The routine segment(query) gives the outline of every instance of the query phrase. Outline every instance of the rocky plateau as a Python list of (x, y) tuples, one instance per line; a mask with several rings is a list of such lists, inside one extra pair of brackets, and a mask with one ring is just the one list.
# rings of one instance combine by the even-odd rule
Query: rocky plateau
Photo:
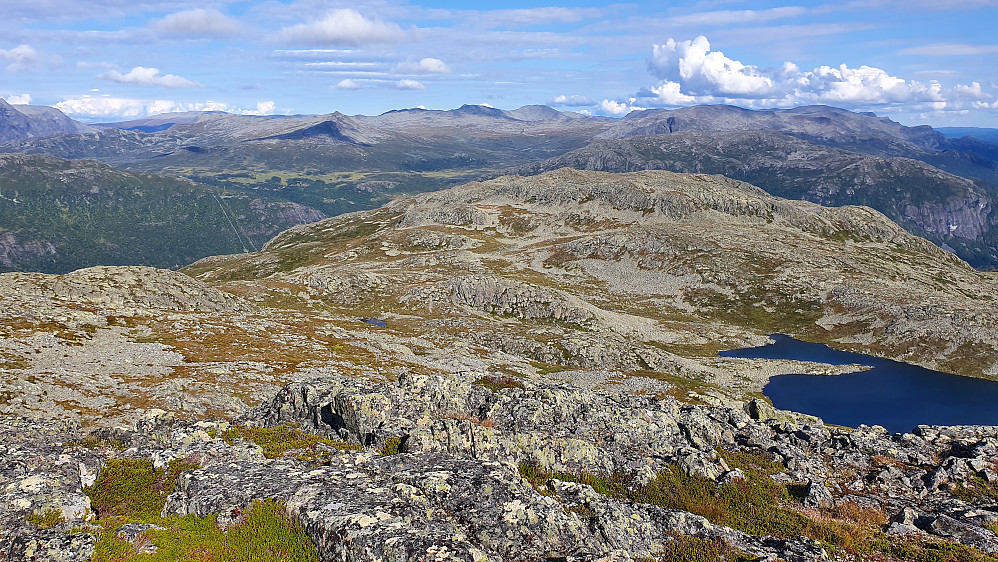
[[(892, 435), (880, 427), (840, 428), (802, 414), (775, 410), (759, 394), (769, 377), (784, 373), (836, 374), (859, 367), (718, 357), (719, 350), (764, 344), (774, 332), (975, 377), (998, 377), (998, 340), (994, 302), (998, 281), (866, 207), (827, 207), (775, 197), (752, 185), (721, 176), (650, 171), (619, 174), (561, 169), (530, 177), (509, 176), (395, 200), (386, 206), (290, 228), (257, 252), (205, 258), (178, 272), (142, 267), (97, 267), (60, 275), (0, 274), (0, 560), (100, 560), (109, 533), (139, 549), (156, 547), (153, 527), (181, 517), (214, 517), (224, 529), (236, 524), (255, 499), (280, 500), (284, 514), (299, 525), (324, 560), (666, 560), (695, 548), (716, 549), (718, 560), (992, 560), (998, 553), (998, 430), (991, 427), (928, 427)], [(90, 497), (102, 473), (121, 460), (143, 460), (162, 470), (178, 459), (190, 464), (173, 477), (158, 520), (111, 523)], [(289, 429), (324, 439), (308, 448), (273, 455), (249, 438), (231, 438), (232, 428)], [(55, 512), (60, 522), (44, 528), (31, 520)]]

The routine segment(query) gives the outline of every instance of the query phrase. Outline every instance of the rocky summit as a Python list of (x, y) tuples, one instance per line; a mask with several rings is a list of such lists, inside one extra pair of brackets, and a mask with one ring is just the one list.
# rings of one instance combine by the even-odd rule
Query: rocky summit
[(206, 258), (178, 272), (141, 267), (98, 267), (60, 275), (0, 274), (0, 497), (0, 560), (231, 560), (240, 547), (276, 560), (998, 560), (998, 430), (992, 427), (917, 427), (898, 435), (877, 427), (842, 428), (803, 414), (776, 410), (759, 393), (771, 376), (787, 373), (837, 374), (862, 367), (716, 356), (719, 350), (764, 344), (773, 331), (968, 376), (998, 377), (998, 344), (993, 303), (998, 277), (979, 271), (867, 207), (828, 207), (777, 198), (751, 185), (721, 176), (653, 171), (618, 174), (561, 169), (528, 178), (511, 176), (396, 200), (386, 206), (294, 227), (271, 240), (261, 251)]

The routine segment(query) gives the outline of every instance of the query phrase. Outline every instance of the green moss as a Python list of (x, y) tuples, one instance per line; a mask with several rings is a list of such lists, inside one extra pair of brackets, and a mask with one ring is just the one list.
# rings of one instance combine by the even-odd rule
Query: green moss
[(545, 470), (537, 463), (521, 463), (518, 468), (520, 475), (542, 494), (547, 495), (553, 493), (547, 486), (548, 481), (554, 479), (585, 484), (590, 486), (600, 494), (618, 498), (626, 498), (628, 491), (627, 487), (628, 479), (622, 473), (615, 473), (608, 475), (588, 473), (556, 473)]
[(403, 441), (400, 437), (391, 437), (386, 440), (384, 447), (379, 451), (382, 455), (389, 456), (400, 454)]
[(181, 459), (173, 459), (164, 471), (156, 470), (152, 461), (148, 459), (109, 459), (93, 485), (83, 490), (90, 497), (93, 508), (101, 518), (108, 517), (118, 517), (130, 519), (139, 519), (158, 516), (162, 512), (167, 496), (173, 492), (177, 476), (183, 471), (199, 468), (197, 464)]
[(113, 536), (117, 521), (107, 523), (98, 543), (92, 562), (124, 562), (138, 559), (144, 562), (205, 561), (271, 562), (275, 561), (312, 562), (318, 559), (318, 552), (298, 523), (287, 518), (284, 504), (273, 500), (256, 500), (242, 515), (241, 521), (224, 531), (219, 529), (215, 515), (203, 518), (190, 515), (183, 517), (173, 516), (149, 521), (165, 528), (147, 530), (148, 541), (158, 549), (155, 553), (138, 554), (131, 543)]
[(94, 509), (100, 517), (115, 516), (133, 518), (151, 517), (158, 516), (165, 504), (166, 495), (164, 491), (161, 472), (155, 469), (152, 461), (147, 459), (109, 459), (93, 486), (88, 487), (83, 490), (90, 498)]
[(773, 460), (765, 453), (740, 450), (733, 451), (722, 449), (717, 453), (731, 469), (740, 469), (745, 472), (754, 472), (769, 476), (782, 472), (785, 470), (782, 464)]
[(665, 562), (733, 562), (755, 560), (755, 556), (736, 550), (720, 539), (704, 539), (694, 536), (673, 534), (671, 539), (665, 546), (657, 558)]
[(39, 513), (37, 512), (30, 513), (25, 516), (25, 521), (42, 529), (48, 529), (57, 525), (65, 521), (61, 511), (54, 509), (49, 509)]
[(869, 541), (869, 551), (881, 553), (893, 559), (914, 562), (997, 562), (998, 558), (992, 555), (988, 555), (968, 546), (958, 543), (913, 541), (907, 542), (881, 535)]
[(959, 482), (955, 488), (951, 490), (952, 495), (964, 501), (972, 503), (979, 503), (986, 500), (991, 502), (998, 501), (998, 485), (987, 482), (979, 476), (974, 475), (966, 480), (966, 482)]
[(524, 385), (520, 381), (513, 377), (498, 375), (487, 375), (473, 382), (472, 384), (482, 386), (496, 393), (500, 392), (502, 389), (513, 388), (523, 389)]
[(290, 425), (271, 428), (250, 427), (243, 425), (236, 425), (222, 432), (221, 437), (230, 445), (237, 439), (252, 442), (264, 449), (264, 455), (268, 458), (276, 458), (286, 456), (289, 451), (301, 451), (294, 456), (300, 460), (316, 462), (321, 460), (324, 456), (317, 446), (320, 443), (342, 451), (362, 451), (364, 447), (351, 443), (330, 440), (317, 435), (306, 433)]
[[(631, 478), (620, 473), (605, 475), (583, 473), (568, 474), (546, 471), (538, 465), (525, 463), (519, 466), (519, 473), (544, 495), (554, 494), (546, 483), (552, 479), (589, 484), (598, 493), (619, 499), (686, 511), (703, 516), (713, 523), (734, 528), (756, 536), (774, 536), (784, 538), (803, 536), (819, 541), (827, 550), (864, 559), (912, 560), (918, 562), (998, 562), (997, 558), (963, 545), (944, 542), (903, 542), (888, 539), (880, 529), (885, 522), (880, 511), (864, 509), (852, 504), (843, 504), (814, 518), (797, 505), (788, 488), (773, 481), (769, 476), (783, 470), (782, 466), (760, 453), (723, 451), (718, 453), (730, 467), (742, 469), (746, 476), (744, 481), (719, 484), (707, 478), (689, 474), (676, 465), (670, 466), (645, 485), (634, 485)], [(739, 560), (740, 553), (725, 549), (725, 545), (688, 537), (677, 537), (663, 552), (662, 560), (694, 560), (716, 561)]]

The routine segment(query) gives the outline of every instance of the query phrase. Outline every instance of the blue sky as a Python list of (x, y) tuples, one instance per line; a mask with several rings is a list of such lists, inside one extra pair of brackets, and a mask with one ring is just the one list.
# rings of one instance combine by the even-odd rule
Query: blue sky
[(92, 121), (127, 119), (168, 111), (215, 109), (247, 114), (342, 113), (371, 115), (406, 107), (449, 109), (468, 103), (511, 109), (528, 104), (548, 104), (559, 109), (618, 116), (634, 110), (708, 103), (729, 103), (749, 108), (786, 107), (819, 103), (876, 113), (910, 125), (998, 127), (998, 0), (862, 0), (834, 3), (730, 1), (542, 4), (518, 1), (468, 3), (436, 0), (416, 2), (298, 0), (238, 1), (216, 0), (0, 0), (0, 96), (12, 102), (56, 106), (77, 119)]

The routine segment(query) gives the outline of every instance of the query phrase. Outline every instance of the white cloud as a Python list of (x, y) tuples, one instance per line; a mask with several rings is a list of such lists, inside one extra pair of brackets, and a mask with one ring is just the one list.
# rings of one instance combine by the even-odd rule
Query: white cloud
[(552, 105), (574, 107), (589, 106), (593, 105), (593, 101), (588, 98), (588, 97), (580, 95), (557, 95), (548, 102)]
[(687, 14), (668, 18), (665, 23), (677, 26), (722, 26), (737, 23), (741, 24), (770, 21), (778, 19), (791, 18), (803, 15), (807, 12), (806, 8), (789, 6), (762, 10), (743, 10), (739, 11), (723, 10)]
[(435, 58), (424, 58), (417, 62), (406, 61), (398, 64), (394, 70), (396, 73), (409, 74), (447, 74), (451, 72), (451, 68), (442, 60)]
[(311, 68), (340, 70), (347, 69), (368, 68), (377, 66), (377, 63), (369, 62), (323, 61), (321, 62), (312, 62), (304, 63), (303, 67)]
[(881, 69), (864, 65), (856, 69), (850, 68), (843, 64), (836, 68), (821, 66), (810, 72), (798, 73), (790, 78), (796, 86), (794, 96), (799, 99), (844, 104), (882, 104), (921, 101), (937, 102), (942, 101), (940, 84), (936, 81), (925, 84), (915, 81), (909, 82), (901, 78), (893, 76)]
[(55, 107), (66, 114), (96, 117), (121, 117), (128, 118), (141, 116), (147, 114), (147, 104), (141, 100), (105, 97), (84, 96), (80, 98), (64, 100), (56, 103)]
[(405, 30), (395, 23), (369, 19), (353, 9), (337, 9), (329, 12), (322, 20), (283, 28), (280, 33), (280, 40), (289, 43), (299, 43), (318, 46), (329, 45), (346, 45), (355, 46), (376, 43), (400, 42), (417, 37), (418, 33), (415, 29)]
[(255, 109), (243, 110), (239, 112), (244, 115), (258, 115), (256, 116), (270, 115), (274, 114), (276, 110), (276, 104), (272, 101), (265, 101), (263, 102), (258, 102)]
[(238, 21), (213, 9), (191, 9), (170, 14), (153, 23), (153, 28), (167, 34), (191, 37), (222, 37), (234, 35), (241, 31), (241, 26)]
[(681, 86), (678, 82), (664, 81), (653, 87), (650, 90), (655, 96), (656, 101), (662, 105), (683, 105), (695, 103), (697, 99), (693, 96), (688, 95), (681, 93)]
[(209, 100), (203, 102), (181, 103), (171, 100), (147, 100), (85, 95), (78, 98), (63, 100), (54, 106), (69, 115), (84, 118), (127, 119), (171, 112), (200, 111), (221, 111), (244, 115), (270, 115), (276, 111), (276, 104), (272, 101), (264, 101), (256, 103), (255, 107), (247, 108)]
[(151, 103), (146, 105), (145, 109), (145, 113), (149, 115), (168, 113), (173, 111), (177, 111), (178, 104), (171, 100), (156, 100)]
[(694, 94), (716, 94), (735, 97), (758, 97), (772, 93), (774, 89), (774, 80), (766, 75), (757, 67), (743, 64), (727, 57), (720, 51), (711, 52), (707, 38), (701, 35), (692, 40), (677, 42), (671, 38), (663, 45), (653, 45), (653, 55), (648, 61), (650, 69), (660, 78), (680, 83)]
[(394, 84), (394, 88), (401, 90), (422, 90), (426, 87), (421, 83), (417, 81), (409, 79), (403, 79)]
[(475, 14), (482, 22), (487, 24), (491, 27), (508, 26), (528, 26), (555, 23), (572, 23), (587, 19), (593, 19), (602, 17), (604, 10), (592, 8), (539, 7), (537, 8), (495, 10), (482, 12)]
[(16, 105), (25, 105), (30, 104), (32, 98), (31, 98), (30, 94), (23, 94), (17, 95), (13, 94), (4, 98), (9, 104)]
[(358, 90), (362, 88), (361, 84), (351, 79), (344, 79), (337, 84), (335, 88), (342, 90)]
[(635, 98), (631, 98), (626, 102), (619, 102), (607, 99), (602, 100), (598, 106), (598, 109), (604, 113), (615, 115), (623, 115), (631, 112), (632, 111), (644, 111), (646, 108), (633, 105)]
[(98, 75), (98, 78), (114, 82), (125, 84), (132, 84), (144, 86), (155, 86), (171, 88), (175, 88), (198, 87), (200, 84), (172, 74), (162, 74), (157, 68), (139, 67), (135, 67), (127, 73), (123, 74), (114, 69)]
[[(675, 106), (708, 103), (733, 103), (748, 107), (785, 107), (804, 104), (827, 104), (857, 108), (881, 108), (904, 107), (916, 110), (957, 110), (995, 98), (977, 83), (946, 89), (937, 81), (922, 82), (894, 76), (882, 69), (864, 65), (854, 68), (843, 64), (836, 67), (822, 65), (810, 71), (803, 71), (791, 61), (775, 68), (762, 68), (729, 58), (719, 51), (712, 51), (706, 37), (700, 36), (690, 41), (676, 41), (672, 39), (661, 45), (654, 45), (652, 55), (648, 60), (649, 70), (662, 81), (638, 93), (639, 103), (656, 106)], [(603, 111), (616, 114), (623, 112), (623, 106), (634, 105), (613, 103), (600, 107)]]
[(37, 52), (30, 45), (22, 44), (8, 50), (0, 49), (0, 59), (4, 59), (13, 62), (5, 70), (13, 72), (27, 69), (38, 60)]
[(933, 56), (970, 56), (993, 55), (998, 54), (998, 45), (969, 44), (963, 43), (947, 43), (945, 44), (935, 44), (918, 46), (899, 50), (897, 54), (908, 55)]

